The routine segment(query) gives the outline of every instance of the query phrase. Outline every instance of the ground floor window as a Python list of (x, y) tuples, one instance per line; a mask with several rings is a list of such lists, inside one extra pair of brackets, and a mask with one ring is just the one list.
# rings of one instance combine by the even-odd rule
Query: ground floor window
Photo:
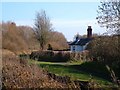
[(73, 46), (72, 51), (75, 51), (75, 46)]

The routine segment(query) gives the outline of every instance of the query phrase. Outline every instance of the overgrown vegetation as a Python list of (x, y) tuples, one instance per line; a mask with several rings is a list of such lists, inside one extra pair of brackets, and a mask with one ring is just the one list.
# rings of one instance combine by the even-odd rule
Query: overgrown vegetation
[[(120, 2), (119, 0), (115, 2), (108, 1), (110, 2), (101, 2), (101, 7), (99, 7), (99, 14), (101, 14), (97, 17), (98, 23), (104, 26), (111, 31), (113, 30), (113, 31), (117, 34), (108, 36), (109, 35), (97, 36), (96, 34), (91, 43), (88, 44), (87, 50), (81, 53), (74, 53), (62, 51), (68, 49), (68, 46), (67, 41), (63, 34), (53, 30), (51, 26), (52, 26), (49, 19), (46, 14), (44, 10), (43, 12), (37, 14), (36, 20), (34, 28), (27, 26), (18, 26), (13, 22), (0, 23), (0, 29), (2, 32), (2, 42), (3, 56), (2, 60), (3, 62), (2, 75), (3, 73), (2, 81), (3, 89), (15, 88), (51, 88), (49, 87), (56, 88), (76, 88), (76, 87), (80, 89), (82, 87), (74, 83), (70, 83), (64, 84), (65, 83), (60, 83), (54, 79), (50, 79), (47, 74), (54, 75), (55, 74), (61, 77), (62, 76), (69, 76), (74, 80), (89, 81), (91, 86), (92, 85), (98, 87), (105, 86), (110, 87), (114, 87), (114, 85), (120, 86), (120, 49), (120, 45), (119, 41), (120, 35), (119, 36), (120, 30), (120, 7)], [(20, 58), (15, 54), (26, 53), (33, 51), (34, 50), (40, 50), (37, 52), (32, 52), (30, 56), (31, 59), (35, 59), (31, 62), (36, 64), (32, 64), (29, 65), (27, 60), (24, 58)], [(49, 63), (48, 61), (55, 62), (60, 62), (58, 63)], [(46, 61), (48, 62), (38, 62), (39, 61)], [(40, 68), (36, 65), (37, 64), (41, 67)], [(57, 51), (52, 51), (52, 50), (56, 50)], [(68, 63), (63, 63), (63, 62), (67, 62)], [(39, 60), (37, 62), (35, 60)]]
[(110, 76), (108, 70), (107, 72), (107, 68), (105, 67), (106, 66), (97, 62), (85, 62), (80, 64), (76, 63), (72, 64), (74, 63), (61, 63), (41, 62), (32, 60), (31, 62), (30, 60), (30, 63), (34, 63), (38, 65), (44, 69), (57, 75), (62, 76), (67, 76), (71, 77), (72, 80), (88, 81), (92, 81), (90, 80), (94, 81), (94, 85), (95, 83), (97, 88), (103, 87), (101, 88), (106, 87), (114, 87), (114, 85), (112, 85)]
[(107, 67), (113, 81), (115, 83), (119, 85), (120, 85), (120, 54), (119, 56), (120, 52), (120, 45), (119, 41), (120, 37), (120, 0), (110, 0), (106, 1), (101, 1), (101, 5), (99, 6), (98, 7), (98, 15), (96, 19), (98, 20), (98, 24), (100, 24), (102, 26), (106, 27), (106, 29), (110, 31), (105, 34), (110, 34), (110, 36), (107, 35), (105, 36), (96, 37), (91, 43), (89, 46), (90, 46), (90, 51), (91, 55), (94, 59), (95, 60), (99, 62), (103, 62), (101, 63), (106, 64), (106, 68)]
[[(11, 51), (15, 53), (27, 53), (31, 51), (32, 50), (38, 50), (40, 48), (39, 43), (36, 39), (36, 38), (33, 28), (28, 26), (15, 26), (17, 25), (13, 22), (5, 22), (7, 23), (2, 22), (0, 25), (1, 26), (2, 34), (2, 49), (6, 49)], [(59, 50), (60, 49), (66, 49), (68, 47), (67, 42), (63, 34), (58, 32), (52, 31), (50, 35), (51, 37), (52, 35), (51, 40), (49, 40), (48, 44), (51, 44), (52, 48), (55, 49)], [(44, 49), (47, 49), (48, 48), (47, 45), (46, 45)], [(57, 38), (54, 37), (58, 36), (57, 37)]]
[(32, 52), (30, 55), (30, 58), (36, 60), (40, 61), (55, 62), (68, 62), (69, 60), (69, 62), (77, 60), (78, 61), (90, 61), (89, 54), (89, 52), (87, 51), (77, 53), (73, 52), (65, 51), (34, 51), (36, 52)]
[(120, 70), (119, 72), (120, 68), (120, 54), (119, 56), (120, 51), (119, 46), (119, 42), (118, 44), (120, 36), (101, 36), (99, 37), (94, 38), (94, 40), (90, 43), (88, 47), (89, 47), (90, 53), (94, 60), (95, 60), (102, 63), (107, 65), (111, 67), (109, 68), (112, 68), (116, 75), (119, 80), (120, 78)]
[[(71, 83), (67, 84), (63, 83), (59, 83), (59, 82), (53, 79), (49, 79), (48, 75), (44, 72), (42, 68), (39, 67), (35, 64), (28, 64), (28, 60), (24, 59), (21, 59), (17, 57), (12, 53), (7, 52), (7, 54), (5, 50), (2, 60), (3, 60), (2, 75), (2, 88), (3, 90), (24, 89), (42, 89), (40, 88), (49, 89), (51, 88), (52, 89), (63, 88), (63, 89), (67, 88), (71, 89), (69, 88), (77, 88), (77, 86)], [(78, 88), (80, 88), (79, 86)]]

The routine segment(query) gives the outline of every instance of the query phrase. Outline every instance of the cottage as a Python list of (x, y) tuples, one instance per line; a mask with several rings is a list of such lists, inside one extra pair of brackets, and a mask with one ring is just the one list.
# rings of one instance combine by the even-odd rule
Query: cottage
[(73, 52), (80, 52), (86, 49), (86, 47), (88, 44), (92, 39), (92, 30), (91, 26), (88, 26), (87, 33), (87, 38), (80, 38), (79, 35), (77, 35), (74, 41), (69, 44), (70, 46), (70, 50)]

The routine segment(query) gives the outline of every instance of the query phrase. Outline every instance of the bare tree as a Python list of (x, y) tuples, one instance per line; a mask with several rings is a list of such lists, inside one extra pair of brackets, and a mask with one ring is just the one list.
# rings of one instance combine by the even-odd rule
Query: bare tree
[(49, 39), (49, 33), (52, 29), (52, 25), (48, 16), (47, 16), (45, 11), (43, 9), (42, 11), (37, 13), (35, 21), (35, 27), (34, 28), (36, 37), (40, 44), (40, 48), (43, 50)]
[(95, 19), (97, 19), (99, 24), (102, 26), (107, 28), (107, 30), (111, 32), (116, 34), (120, 34), (120, 0), (111, 0), (105, 1), (105, 0), (101, 2), (101, 6), (98, 6), (98, 17)]

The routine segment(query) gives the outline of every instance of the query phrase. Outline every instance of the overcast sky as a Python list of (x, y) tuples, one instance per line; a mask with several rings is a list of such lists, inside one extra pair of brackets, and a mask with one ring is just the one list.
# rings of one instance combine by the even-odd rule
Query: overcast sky
[(87, 0), (83, 2), (83, 0), (81, 2), (77, 2), (77, 0), (73, 2), (46, 2), (42, 2), (33, 1), (35, 2), (30, 1), (24, 2), (8, 2), (7, 0), (3, 0), (2, 5), (2, 19), (4, 22), (11, 21), (15, 22), (18, 25), (28, 25), (32, 27), (34, 26), (34, 20), (36, 16), (36, 12), (38, 12), (41, 10), (45, 10), (50, 19), (54, 29), (56, 31), (62, 32), (65, 36), (68, 41), (73, 40), (74, 35), (78, 33), (81, 35), (82, 35), (86, 34), (86, 30), (89, 24), (90, 26), (91, 24), (93, 31), (93, 33), (96, 33), (101, 34), (105, 32), (105, 29), (100, 27), (97, 23), (96, 19), (97, 13), (98, 5), (100, 5), (100, 2), (93, 0), (90, 2), (87, 1)]

